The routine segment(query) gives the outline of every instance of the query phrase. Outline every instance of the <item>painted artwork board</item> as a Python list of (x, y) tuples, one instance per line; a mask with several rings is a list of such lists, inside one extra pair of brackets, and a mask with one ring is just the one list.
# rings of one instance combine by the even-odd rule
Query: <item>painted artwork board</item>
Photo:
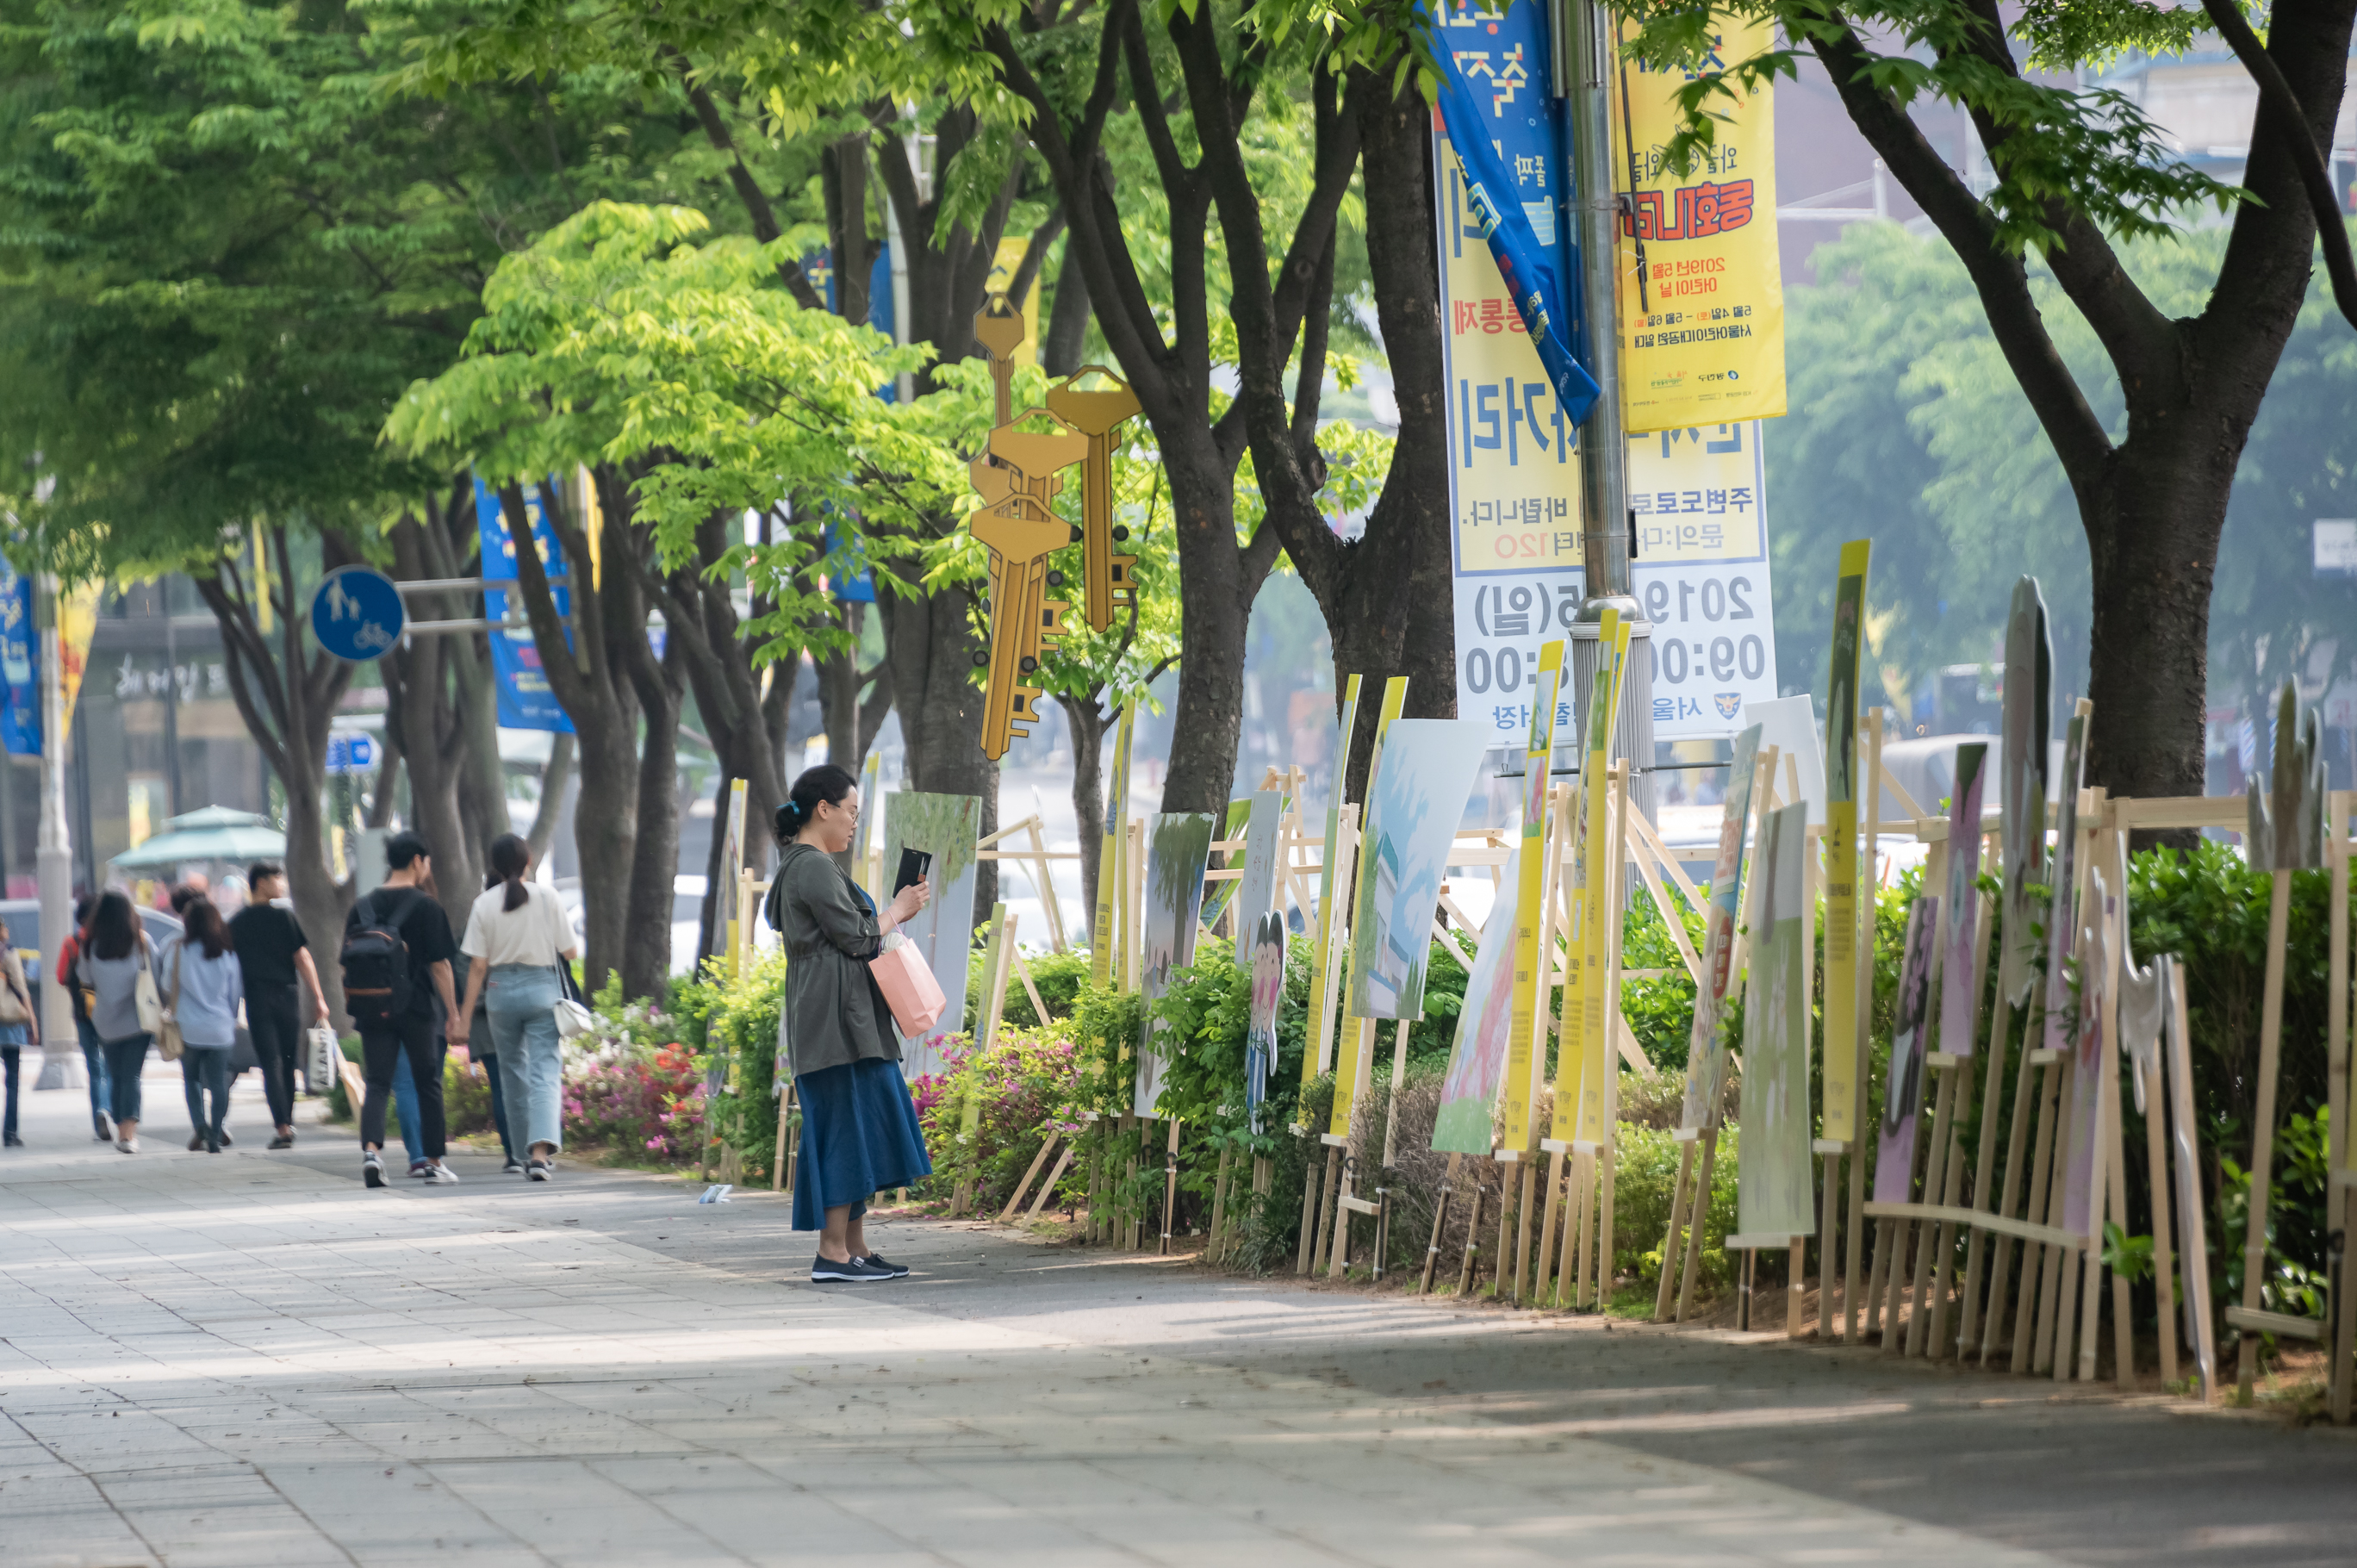
[(1729, 764), (1719, 841), (1709, 884), (1707, 925), (1702, 958), (1703, 983), (1698, 989), (1690, 1038), (1685, 1092), (1681, 1112), (1681, 1131), (1697, 1133), (1707, 1125), (1719, 1099), (1727, 1052), (1720, 1025), (1729, 984), (1745, 836), (1762, 728), (1756, 723), (1736, 737)]
[(1874, 1202), (1910, 1202), (1923, 1093), (1923, 1079), (1941, 898), (1928, 893), (1918, 897), (1910, 908), (1905, 936), (1889, 1062), (1886, 1076), (1884, 1101), (1878, 1127)]
[(1250, 963), (1262, 916), (1273, 909), (1283, 915), (1284, 898), (1281, 883), (1285, 814), (1290, 804), (1287, 797), (1279, 790), (1256, 791), (1248, 800), (1242, 876), (1234, 882), (1236, 960), (1240, 966)]
[(1975, 1048), (1976, 1012), (1982, 976), (1975, 969), (1981, 822), (1987, 771), (1987, 745), (1975, 742), (1957, 746), (1948, 827), (1948, 882), (1944, 899), (1948, 927), (1940, 993), (1939, 1049), (1949, 1056), (1970, 1057)]
[(1285, 994), (1288, 927), (1281, 910), (1264, 910), (1252, 926), (1247, 947), (1251, 993), (1246, 1040), (1245, 1101), (1252, 1132), (1261, 1133), (1261, 1111), (1278, 1051), (1277, 1027)]
[(1516, 939), (1523, 850), (1518, 847), (1509, 852), (1495, 899), (1482, 927), (1473, 971), (1469, 976), (1443, 1084), (1431, 1146), (1436, 1151), (1489, 1156), (1491, 1153), (1500, 1097), (1506, 1084), (1516, 997)]
[(1219, 819), (1210, 812), (1158, 813), (1148, 822), (1144, 904), (1141, 918), (1142, 943), (1140, 993), (1148, 1011), (1141, 1042), (1134, 1096), (1134, 1113), (1154, 1116), (1168, 1063), (1158, 1040), (1166, 1026), (1150, 1015), (1153, 1004), (1166, 992), (1172, 970), (1192, 962), (1211, 844)]
[(1489, 739), (1485, 726), (1475, 721), (1395, 719), (1389, 727), (1369, 789), (1368, 826), (1361, 852), (1348, 995), (1350, 1013), (1360, 1019), (1417, 1019), (1423, 1015), (1424, 988), (1442, 875)]
[(1813, 1236), (1816, 1227), (1812, 1165), (1808, 1013), (1810, 1005), (1808, 958), (1804, 949), (1804, 859), (1806, 853), (1806, 806), (1793, 805), (1770, 813), (1762, 839), (1765, 847), (1756, 875), (1766, 878), (1765, 940), (1756, 944), (1746, 1017), (1738, 1148), (1738, 1232), (1747, 1235)]
[(946, 1004), (934, 1028), (920, 1038), (902, 1037), (902, 1069), (910, 1079), (943, 1070), (942, 1040), (961, 1029), (964, 1015), (973, 931), (982, 801), (979, 797), (900, 790), (887, 797), (883, 865), (898, 867), (904, 848), (931, 854), (930, 881), (934, 895), (926, 908), (899, 928), (919, 950), (942, 990)]
[(2116, 897), (2106, 886), (2100, 869), (2092, 873), (2082, 968), (2083, 976), (2076, 1024), (2070, 1044), (2074, 1054), (2069, 1103), (2061, 1131), (2065, 1144), (2061, 1179), (2063, 1188), (2061, 1229), (2076, 1235), (2092, 1235), (2096, 1221), (2093, 1208), (2104, 1101), (2104, 1004), (2110, 982), (2110, 947), (2117, 912)]
[(2027, 1002), (2034, 973), (2030, 931), (2040, 923), (2031, 886), (2045, 883), (2046, 774), (2050, 721), (2051, 650), (2047, 614), (2037, 579), (2024, 575), (2017, 584), (2007, 624), (2003, 680), (2000, 762), (2004, 772), (2001, 798), (2005, 948), (2000, 960), (2000, 1001), (2017, 1008)]

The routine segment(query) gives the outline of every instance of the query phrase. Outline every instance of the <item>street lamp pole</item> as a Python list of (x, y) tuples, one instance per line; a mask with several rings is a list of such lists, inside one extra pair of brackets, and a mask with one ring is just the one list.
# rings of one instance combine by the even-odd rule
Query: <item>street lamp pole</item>
[(67, 727), (63, 694), (58, 578), (44, 571), (36, 579), (41, 718), (40, 795), (36, 866), (40, 909), (39, 941), (48, 973), (41, 976), (43, 1063), (36, 1090), (75, 1088), (80, 1081), (77, 1034), (67, 987), (55, 983), (54, 966), (71, 925), (71, 857), (66, 811), (65, 765)]
[(1612, 19), (1604, 0), (1556, 0), (1555, 16), (1560, 82), (1565, 83), (1583, 306), (1580, 315), (1590, 371), (1601, 392), (1579, 435), (1585, 598), (1572, 629), (1575, 695), (1584, 710), (1598, 657), (1598, 622), (1608, 607), (1632, 622), (1627, 679), (1609, 755), (1632, 760), (1631, 797), (1649, 818), (1653, 814), (1650, 770), (1654, 761), (1651, 628), (1633, 593), (1631, 574), (1631, 515), (1627, 494), (1627, 455), (1620, 358), (1620, 207), (1612, 146), (1610, 80), (1617, 59)]

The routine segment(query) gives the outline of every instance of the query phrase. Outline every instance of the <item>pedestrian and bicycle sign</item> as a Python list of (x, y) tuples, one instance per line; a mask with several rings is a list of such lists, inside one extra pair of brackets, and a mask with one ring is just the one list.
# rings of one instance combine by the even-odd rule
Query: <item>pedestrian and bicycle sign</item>
[(372, 661), (393, 649), (399, 641), (406, 623), (406, 612), (395, 583), (382, 572), (365, 565), (347, 565), (328, 574), (318, 585), (311, 600), (310, 618), (314, 636), (325, 650), (350, 662)]

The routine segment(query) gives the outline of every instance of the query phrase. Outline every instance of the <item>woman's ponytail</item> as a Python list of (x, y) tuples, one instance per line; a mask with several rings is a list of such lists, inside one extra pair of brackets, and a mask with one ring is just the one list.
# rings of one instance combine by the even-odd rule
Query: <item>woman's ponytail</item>
[(486, 889), (505, 884), (502, 909), (511, 912), (522, 907), (529, 897), (523, 880), (530, 868), (531, 855), (528, 843), (519, 835), (509, 833), (497, 838), (489, 847), (488, 859), (490, 873), (486, 878)]
[(780, 843), (791, 843), (802, 831), (810, 825), (820, 804), (840, 804), (857, 786), (851, 773), (834, 764), (821, 764), (804, 770), (794, 781), (786, 801), (777, 809), (775, 819), (777, 835)]

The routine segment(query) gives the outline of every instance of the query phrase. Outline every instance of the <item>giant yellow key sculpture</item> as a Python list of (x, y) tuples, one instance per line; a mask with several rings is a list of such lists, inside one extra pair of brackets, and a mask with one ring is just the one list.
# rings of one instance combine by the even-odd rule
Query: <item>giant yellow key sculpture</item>
[(1128, 539), (1127, 529), (1114, 524), (1111, 489), (1111, 435), (1141, 409), (1138, 399), (1124, 381), (1101, 366), (1087, 366), (1049, 391), (1045, 401), (1050, 412), (1088, 438), (1083, 474), (1084, 614), (1090, 627), (1101, 632), (1110, 628), (1116, 606), (1135, 603), (1134, 554), (1114, 554), (1114, 545)]

